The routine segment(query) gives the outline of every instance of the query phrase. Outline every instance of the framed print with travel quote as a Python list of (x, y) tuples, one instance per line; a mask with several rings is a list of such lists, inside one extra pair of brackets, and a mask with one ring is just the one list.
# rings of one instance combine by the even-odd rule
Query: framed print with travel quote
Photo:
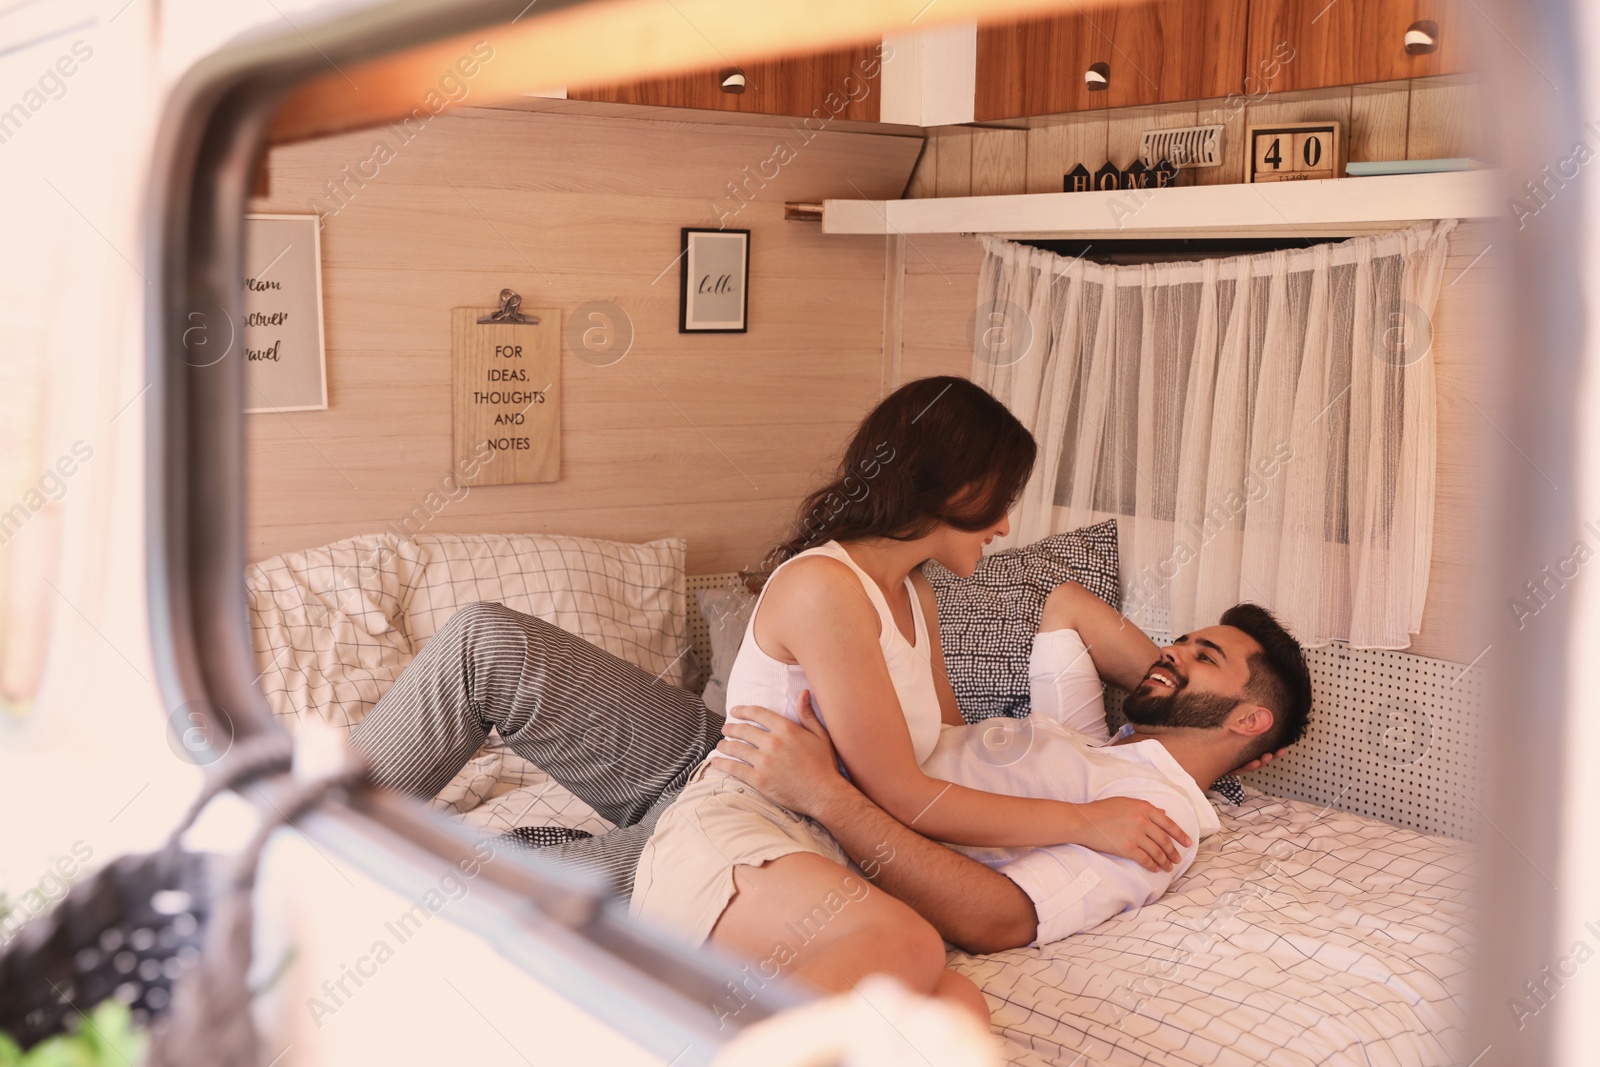
[(246, 216), (243, 289), (244, 321), (238, 325), (238, 340), (246, 365), (245, 413), (320, 410), (328, 408), (321, 286), (319, 216), (254, 214)]

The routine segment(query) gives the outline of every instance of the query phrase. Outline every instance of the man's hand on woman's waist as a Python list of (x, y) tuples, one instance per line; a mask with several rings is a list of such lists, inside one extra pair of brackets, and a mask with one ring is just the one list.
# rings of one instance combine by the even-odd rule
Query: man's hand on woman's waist
[[(790, 810), (826, 822), (826, 813), (831, 805), (848, 801), (857, 789), (839, 774), (836, 753), (826, 730), (814, 712), (809, 691), (802, 694), (799, 704), (800, 723), (763, 707), (742, 705), (731, 708), (716, 750), (721, 768)], [(731, 722), (734, 716), (749, 722)]]

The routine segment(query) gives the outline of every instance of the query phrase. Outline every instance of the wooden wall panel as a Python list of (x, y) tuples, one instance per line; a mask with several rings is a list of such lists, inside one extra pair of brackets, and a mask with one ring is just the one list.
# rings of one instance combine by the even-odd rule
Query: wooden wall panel
[(1490, 157), (1483, 121), (1486, 114), (1481, 102), (1481, 84), (1471, 75), (1413, 82), (1409, 100), (1409, 121), (1406, 159), (1427, 159), (1466, 157), (1485, 159)]
[(973, 132), (972, 173), (971, 196), (1026, 193), (1026, 155), (1027, 131), (1018, 129), (978, 129)]
[[(1478, 222), (1460, 225), (1452, 236), (1441, 293), (1432, 325), (1439, 405), (1435, 531), (1429, 587), (1422, 628), (1409, 649), (1414, 654), (1469, 664), (1484, 650), (1479, 632), (1486, 608), (1477, 583), (1485, 547), (1479, 539), (1488, 503), (1480, 488), (1485, 461), (1482, 444), (1499, 433), (1486, 419), (1485, 375), (1480, 370), (1503, 349), (1498, 298), (1505, 283), (1492, 250), (1494, 223)], [(903, 298), (903, 378), (908, 379), (933, 374), (970, 374), (971, 345), (967, 335), (982, 254), (976, 237), (919, 235), (915, 240), (921, 254), (908, 250)]]
[(1029, 193), (1058, 193), (1063, 191), (1064, 175), (1080, 162), (1093, 172), (1107, 158), (1108, 142), (1106, 118), (1102, 112), (1070, 117), (1060, 123), (1030, 128), (1028, 132), (1025, 191)]
[(1063, 174), (1081, 162), (1092, 172), (1107, 160), (1124, 167), (1136, 159), (1140, 138), (1146, 129), (1223, 124), (1223, 165), (1182, 172), (1179, 184), (1209, 185), (1239, 183), (1244, 177), (1244, 145), (1247, 123), (1290, 122), (1336, 119), (1346, 126), (1350, 161), (1371, 161), (1469, 156), (1483, 158), (1490, 139), (1483, 128), (1480, 82), (1472, 76), (1444, 76), (1403, 81), (1292, 92), (1268, 92), (1158, 105), (1107, 109), (1032, 119), (1027, 129), (1024, 186), (1016, 188), (1014, 166), (1008, 159), (1003, 166), (989, 154), (957, 154), (961, 145), (952, 145), (951, 165), (957, 172), (942, 182), (933, 181), (933, 169), (945, 137), (962, 136), (981, 139), (993, 133), (1010, 134), (1015, 131), (965, 127), (945, 127), (929, 131), (929, 145), (912, 184), (921, 196), (969, 195), (967, 190), (985, 189), (995, 192), (1061, 192)]
[(905, 275), (901, 304), (903, 316), (902, 331), (901, 382), (936, 374), (970, 375), (972, 355), (971, 324), (975, 311), (978, 270), (983, 256), (978, 239), (959, 235), (918, 235), (906, 238)]
[(878, 121), (880, 113), (879, 72), (882, 62), (877, 44), (869, 44), (812, 55), (745, 64), (746, 90), (741, 94), (724, 93), (720, 87), (719, 68), (615, 86), (568, 90), (570, 99), (806, 117), (832, 121), (836, 119)]
[(1347, 162), (1388, 161), (1406, 159), (1410, 104), (1412, 93), (1410, 81), (1375, 85), (1359, 85), (1352, 88), (1350, 120), (1346, 136)]
[[(883, 388), (885, 242), (875, 237), (824, 236), (814, 224), (782, 221), (783, 200), (831, 196), (897, 197), (921, 145), (920, 138), (824, 132), (807, 141), (771, 128), (710, 126), (506, 111), (439, 116), (407, 142), (386, 128), (279, 147), (269, 156), (269, 198), (251, 203), (255, 211), (323, 212), (324, 294), (330, 406), (328, 410), (247, 417), (249, 559), (400, 525), (450, 470), (450, 308), (492, 305), (501, 287), (516, 288), (527, 306), (559, 306), (567, 316), (587, 301), (609, 301), (634, 325), (633, 348), (614, 364), (564, 343), (562, 470), (555, 484), (475, 487), (425, 521), (428, 532), (563, 532), (628, 540), (686, 536), (692, 572), (715, 572), (753, 565)], [(752, 229), (749, 333), (678, 334), (680, 226), (715, 227), (724, 216), (728, 226)], [(775, 139), (793, 140), (795, 153), (770, 180), (730, 197), (727, 186), (770, 157)], [(395, 150), (381, 167), (364, 166), (379, 139)]]
[[(1243, 71), (1247, 0), (1186, 0), (1182, 2), (1148, 2), (1082, 9), (1054, 17), (980, 26), (978, 31), (975, 118), (980, 121), (1101, 108), (1192, 100), (1239, 91)], [(1091, 93), (1084, 84), (1083, 73), (1096, 62), (1105, 62), (1110, 70), (1108, 89)]]
[(931, 142), (938, 161), (934, 165), (934, 196), (971, 196), (972, 182), (973, 135), (976, 131), (968, 127), (956, 126), (939, 128)]

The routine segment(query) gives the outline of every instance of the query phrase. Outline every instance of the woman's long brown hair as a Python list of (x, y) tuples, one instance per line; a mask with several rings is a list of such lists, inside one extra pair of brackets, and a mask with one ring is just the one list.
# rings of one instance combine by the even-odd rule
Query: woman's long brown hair
[(1031, 434), (998, 400), (970, 380), (950, 375), (910, 381), (886, 397), (866, 416), (848, 444), (832, 479), (804, 498), (790, 536), (772, 549), (757, 572), (745, 576), (754, 589), (781, 563), (803, 551), (831, 540), (847, 541), (870, 538), (912, 540), (932, 532), (940, 523), (971, 532), (999, 522), (1020, 494), (1036, 460), (1037, 446)]

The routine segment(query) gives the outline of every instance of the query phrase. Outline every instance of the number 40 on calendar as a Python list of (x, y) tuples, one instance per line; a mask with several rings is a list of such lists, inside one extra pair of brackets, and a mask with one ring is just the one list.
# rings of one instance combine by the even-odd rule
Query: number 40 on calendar
[(1343, 142), (1340, 122), (1325, 121), (1273, 125), (1251, 126), (1248, 130), (1246, 168), (1249, 182), (1273, 182), (1338, 178), (1343, 174)]

